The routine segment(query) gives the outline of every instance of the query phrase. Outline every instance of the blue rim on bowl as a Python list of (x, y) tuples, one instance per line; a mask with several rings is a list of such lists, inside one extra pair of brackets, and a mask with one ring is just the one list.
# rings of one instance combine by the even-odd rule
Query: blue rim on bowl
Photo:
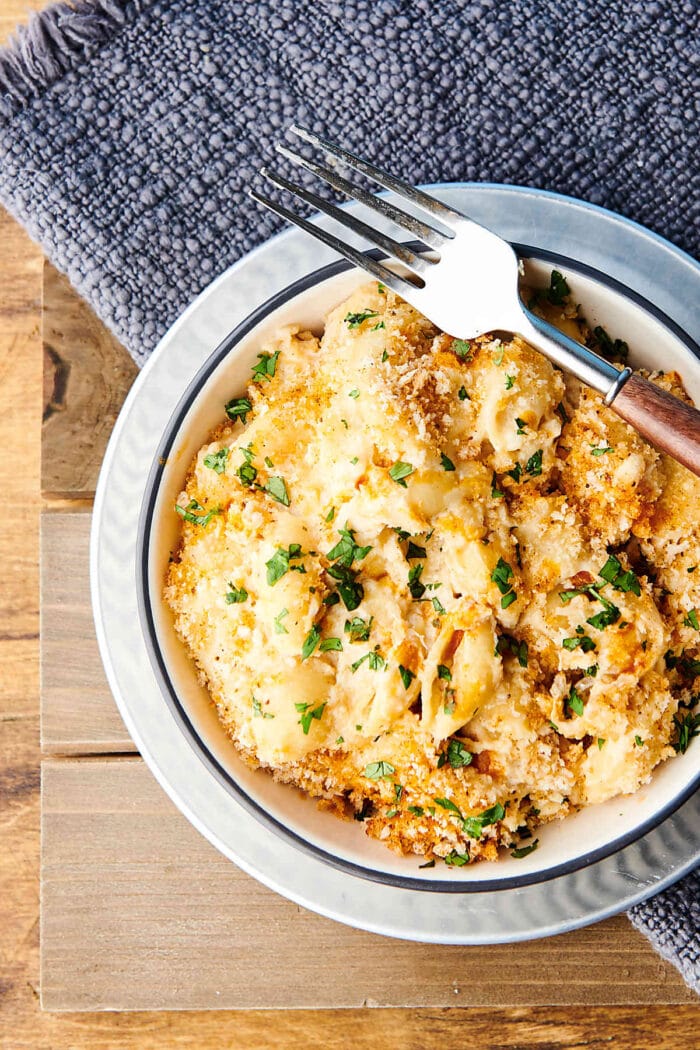
[[(550, 880), (591, 865), (619, 851), (656, 827), (688, 799), (700, 784), (700, 773), (658, 811), (626, 833), (595, 849), (540, 871), (470, 883), (456, 878), (452, 881), (418, 878), (373, 869), (332, 854), (288, 828), (249, 795), (206, 745), (182, 703), (172, 679), (158, 636), (149, 579), (151, 540), (158, 495), (166, 464), (191, 406), (214, 371), (247, 335), (251, 333), (268, 315), (301, 293), (326, 280), (351, 269), (350, 263), (340, 261), (323, 267), (299, 279), (267, 300), (230, 332), (208, 358), (190, 382), (172, 413), (149, 472), (138, 522), (137, 551), (137, 603), (150, 661), (161, 691), (177, 724), (194, 752), (205, 766), (245, 809), (266, 827), (295, 847), (337, 869), (359, 877), (399, 888), (444, 893), (467, 893), (516, 888)], [(530, 258), (571, 269), (606, 286), (640, 307), (663, 324), (700, 362), (700, 346), (676, 323), (638, 293), (592, 267), (560, 254), (517, 243), (516, 250), (521, 258)]]

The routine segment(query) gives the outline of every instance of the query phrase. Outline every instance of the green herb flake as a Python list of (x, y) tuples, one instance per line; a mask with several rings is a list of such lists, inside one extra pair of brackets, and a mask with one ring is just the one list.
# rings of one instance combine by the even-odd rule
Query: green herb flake
[(446, 665), (442, 664), (438, 664), (437, 670), (438, 676), (441, 680), (452, 681), (452, 675), (450, 669)]
[(505, 495), (504, 491), (499, 488), (498, 485), (499, 484), (498, 479), (496, 472), (493, 472), (491, 482), (491, 498), (503, 498)]
[(379, 311), (366, 309), (358, 312), (349, 312), (344, 318), (344, 323), (346, 323), (349, 329), (358, 329), (364, 322), (370, 318), (379, 316)]
[(515, 377), (507, 374), (505, 378), (505, 390), (509, 390), (513, 388), (515, 381)]
[(264, 719), (273, 719), (275, 715), (264, 711), (260, 700), (253, 696), (252, 699), (253, 717), (260, 717)]
[(473, 759), (473, 755), (468, 750), (461, 741), (455, 738), (451, 738), (448, 743), (447, 756), (450, 765), (452, 769), (462, 768), (470, 765)]
[(425, 547), (416, 544), (411, 540), (409, 540), (406, 556), (407, 560), (424, 559), (427, 557), (427, 551)]
[(696, 609), (691, 609), (683, 620), (683, 625), (690, 627), (696, 631), (700, 630), (700, 624), (698, 620), (698, 613)]
[(281, 547), (276, 549), (271, 559), (266, 562), (267, 574), (267, 581), (268, 585), (272, 586), (278, 582), (290, 569), (305, 572), (303, 566), (293, 566), (290, 564), (292, 560), (303, 558), (303, 553), (300, 545), (296, 543), (291, 543), (287, 549)]
[(597, 738), (597, 746), (600, 751), (603, 747), (606, 742), (606, 738)]
[(511, 635), (503, 634), (498, 637), (495, 649), (495, 655), (504, 655), (509, 654), (516, 657), (520, 666), (524, 668), (528, 666), (528, 646), (526, 641), (519, 641)]
[(674, 716), (674, 724), (677, 730), (678, 738), (673, 746), (677, 753), (683, 754), (687, 751), (690, 741), (694, 738), (700, 735), (700, 713), (694, 714), (689, 712), (681, 718)]
[(351, 642), (367, 641), (369, 638), (373, 617), (366, 621), (359, 616), (355, 616), (350, 620), (346, 620), (344, 628), (345, 633), (349, 633)]
[(334, 651), (342, 651), (343, 649), (342, 640), (337, 637), (329, 637), (320, 641), (319, 652)]
[(603, 447), (591, 445), (591, 455), (595, 457), (599, 457), (614, 451), (613, 447), (609, 446)]
[(327, 524), (333, 521), (335, 516), (335, 508), (331, 507), (324, 520)]
[(528, 459), (525, 468), (525, 473), (529, 474), (532, 477), (540, 476), (542, 473), (542, 468), (543, 450), (539, 449)]
[(252, 371), (253, 381), (260, 382), (270, 382), (275, 375), (278, 361), (280, 354), (279, 350), (272, 354), (264, 352), (258, 354), (258, 362), (253, 366)]
[(469, 395), (465, 387), (461, 386), (458, 392), (458, 397), (460, 401), (471, 400)]
[(533, 842), (523, 847), (519, 847), (511, 851), (511, 857), (517, 859), (521, 859), (527, 856), (536, 850), (539, 844), (539, 839), (535, 839)]
[(237, 588), (229, 580), (228, 585), (230, 589), (225, 595), (226, 604), (237, 604), (245, 602), (249, 596), (247, 591), (244, 587)]
[(233, 398), (225, 404), (225, 411), (228, 417), (233, 420), (240, 419), (243, 424), (246, 424), (247, 414), (252, 411), (252, 406), (250, 400), (246, 398)]
[(435, 797), (434, 800), (440, 807), (457, 815), (461, 819), (463, 819), (460, 809), (456, 805), (451, 799), (444, 797)]
[(455, 465), (452, 460), (443, 453), (441, 453), (441, 464), (443, 468), (446, 472), (450, 472), (455, 471)]
[(340, 528), (338, 531), (341, 537), (340, 541), (328, 552), (326, 556), (329, 561), (335, 561), (340, 565), (348, 568), (352, 565), (353, 561), (363, 560), (373, 548), (370, 546), (359, 546), (355, 541), (354, 529)]
[(438, 615), (446, 615), (446, 609), (437, 597), (438, 596), (433, 596), (431, 599), (432, 604), (435, 611)]
[(204, 466), (212, 470), (219, 475), (223, 474), (225, 471), (230, 452), (230, 448), (222, 448), (214, 454), (209, 454), (204, 457)]
[(290, 502), (288, 493), (284, 479), (279, 476), (274, 476), (269, 478), (265, 486), (265, 491), (281, 504), (285, 506), (289, 506)]
[(395, 768), (390, 762), (384, 761), (376, 761), (368, 764), (363, 771), (363, 775), (368, 779), (373, 780), (388, 779), (396, 772)]
[(416, 564), (409, 569), (408, 580), (409, 591), (414, 599), (418, 600), (422, 598), (426, 590), (426, 586), (422, 583), (420, 579), (424, 566), (421, 564)]
[(635, 735), (635, 746), (640, 747), (640, 748), (644, 746), (645, 742), (639, 735)]
[(562, 421), (562, 425), (564, 425), (571, 421), (562, 402), (560, 401), (556, 407), (556, 411)]
[(388, 351), (385, 349), (382, 354), (381, 360), (382, 362), (383, 363), (387, 361), (389, 356)]
[(469, 852), (460, 853), (455, 850), (453, 850), (444, 857), (444, 862), (449, 866), (461, 867), (467, 865), (470, 860)]
[(212, 518), (222, 513), (221, 507), (212, 507), (209, 511), (205, 511), (203, 506), (196, 499), (191, 499), (186, 508), (176, 503), (174, 509), (184, 520), (192, 524), (204, 527), (209, 524)]
[(592, 332), (598, 344), (598, 348), (601, 355), (609, 359), (619, 359), (626, 360), (629, 352), (628, 344), (624, 341), (619, 339), (612, 339), (604, 328), (600, 326), (596, 326)]
[(303, 643), (301, 654), (302, 661), (308, 659), (312, 654), (316, 648), (320, 640), (320, 631), (316, 625), (312, 625)]
[(550, 277), (550, 286), (546, 293), (548, 301), (554, 305), (564, 305), (566, 299), (570, 294), (570, 289), (564, 276), (557, 270), (552, 270)]
[(288, 634), (289, 632), (282, 622), (282, 621), (289, 613), (288, 609), (283, 608), (273, 621), (275, 633), (280, 634)]
[(414, 672), (400, 664), (399, 664), (398, 668), (404, 688), (408, 690), (412, 682), (416, 677)]
[(461, 360), (468, 361), (471, 357), (471, 344), (469, 341), (460, 339), (454, 339), (452, 345), (452, 350)]
[(577, 693), (576, 688), (572, 686), (565, 702), (567, 707), (579, 717), (583, 715), (584, 711), (584, 702), (582, 697)]
[(405, 478), (411, 475), (414, 471), (412, 464), (401, 461), (396, 461), (389, 470), (390, 477), (398, 484), (407, 489)]
[(423, 869), (434, 868), (436, 864), (435, 858), (419, 865), (419, 869)]
[(295, 703), (295, 709), (299, 712), (301, 716), (298, 723), (301, 725), (304, 735), (308, 735), (313, 720), (321, 720), (326, 705), (326, 701), (313, 709), (309, 703)]
[(355, 388), (349, 392), (348, 396), (353, 399), (358, 399), (360, 395), (360, 393), (359, 389)]
[(527, 423), (517, 416), (515, 419), (516, 429), (517, 435), (524, 435), (526, 431), (527, 427)]
[(463, 829), (467, 835), (473, 838), (480, 838), (484, 827), (491, 825), (503, 819), (505, 815), (505, 809), (502, 804), (498, 803), (476, 816), (471, 816), (463, 819)]

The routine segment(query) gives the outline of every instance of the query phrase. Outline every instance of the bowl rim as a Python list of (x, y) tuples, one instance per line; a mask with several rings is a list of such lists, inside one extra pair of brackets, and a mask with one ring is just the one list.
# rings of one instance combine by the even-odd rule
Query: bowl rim
[[(338, 260), (307, 273), (269, 297), (231, 330), (215, 348), (190, 380), (170, 415), (148, 473), (138, 517), (136, 545), (136, 592), (138, 613), (150, 663), (160, 691), (175, 721), (190, 747), (208, 771), (260, 824), (302, 852), (342, 872), (373, 882), (401, 889), (443, 893), (476, 893), (513, 889), (546, 882), (588, 867), (618, 852), (656, 828), (690, 798), (700, 785), (700, 771), (659, 810), (640, 824), (606, 844), (543, 870), (474, 882), (417, 878), (392, 872), (380, 871), (333, 854), (288, 828), (244, 789), (205, 744), (180, 700), (158, 640), (149, 581), (150, 542), (157, 499), (169, 456), (186, 417), (208, 379), (229, 354), (270, 314), (310, 288), (357, 267), (345, 260)], [(700, 363), (700, 345), (676, 322), (643, 296), (620, 281), (589, 265), (563, 254), (514, 241), (513, 246), (519, 258), (556, 264), (603, 284), (647, 312), (674, 334), (695, 359)], [(412, 250), (427, 252), (422, 242), (404, 242)], [(364, 253), (376, 259), (386, 259), (385, 253), (377, 249)]]

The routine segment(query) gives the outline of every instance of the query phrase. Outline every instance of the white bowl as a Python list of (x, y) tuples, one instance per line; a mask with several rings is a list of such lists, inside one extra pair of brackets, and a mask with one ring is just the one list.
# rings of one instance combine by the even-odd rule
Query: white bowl
[[(539, 829), (540, 849), (518, 861), (505, 852), (500, 860), (456, 869), (445, 866), (420, 870), (420, 857), (400, 857), (364, 834), (361, 824), (339, 820), (290, 787), (277, 784), (267, 772), (251, 770), (239, 757), (220, 724), (214, 708), (174, 630), (171, 614), (161, 595), (169, 556), (177, 541), (179, 519), (171, 511), (193, 457), (223, 416), (223, 403), (244, 393), (259, 347), (282, 325), (294, 323), (320, 333), (327, 313), (369, 277), (339, 262), (305, 277), (269, 300), (234, 330), (212, 354), (186, 390), (171, 417), (149, 476), (140, 516), (137, 550), (137, 582), (140, 616), (149, 654), (162, 694), (180, 728), (213, 777), (237, 798), (257, 819), (280, 836), (334, 866), (360, 876), (401, 887), (446, 892), (464, 892), (517, 887), (571, 872), (616, 852), (654, 827), (685, 801), (700, 783), (700, 745), (660, 765), (650, 782), (632, 796), (620, 797)], [(545, 284), (554, 265), (564, 273), (589, 322), (628, 342), (632, 366), (678, 370), (695, 402), (700, 404), (700, 365), (697, 347), (678, 327), (633, 293), (607, 277), (567, 258), (542, 254), (525, 262), (527, 279)]]

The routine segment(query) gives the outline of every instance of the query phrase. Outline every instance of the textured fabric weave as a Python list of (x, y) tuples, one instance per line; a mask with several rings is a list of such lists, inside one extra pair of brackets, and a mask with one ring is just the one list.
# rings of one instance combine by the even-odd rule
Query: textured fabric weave
[[(0, 60), (0, 197), (141, 364), (176, 316), (213, 277), (280, 226), (244, 194), (283, 128), (295, 119), (415, 181), (485, 180), (548, 188), (606, 206), (653, 228), (695, 256), (700, 255), (700, 5), (694, 0), (669, 5), (641, 0), (348, 0), (342, 4), (323, 0), (76, 0), (40, 15)], [(700, 991), (700, 885), (697, 873), (632, 912), (632, 920)]]

